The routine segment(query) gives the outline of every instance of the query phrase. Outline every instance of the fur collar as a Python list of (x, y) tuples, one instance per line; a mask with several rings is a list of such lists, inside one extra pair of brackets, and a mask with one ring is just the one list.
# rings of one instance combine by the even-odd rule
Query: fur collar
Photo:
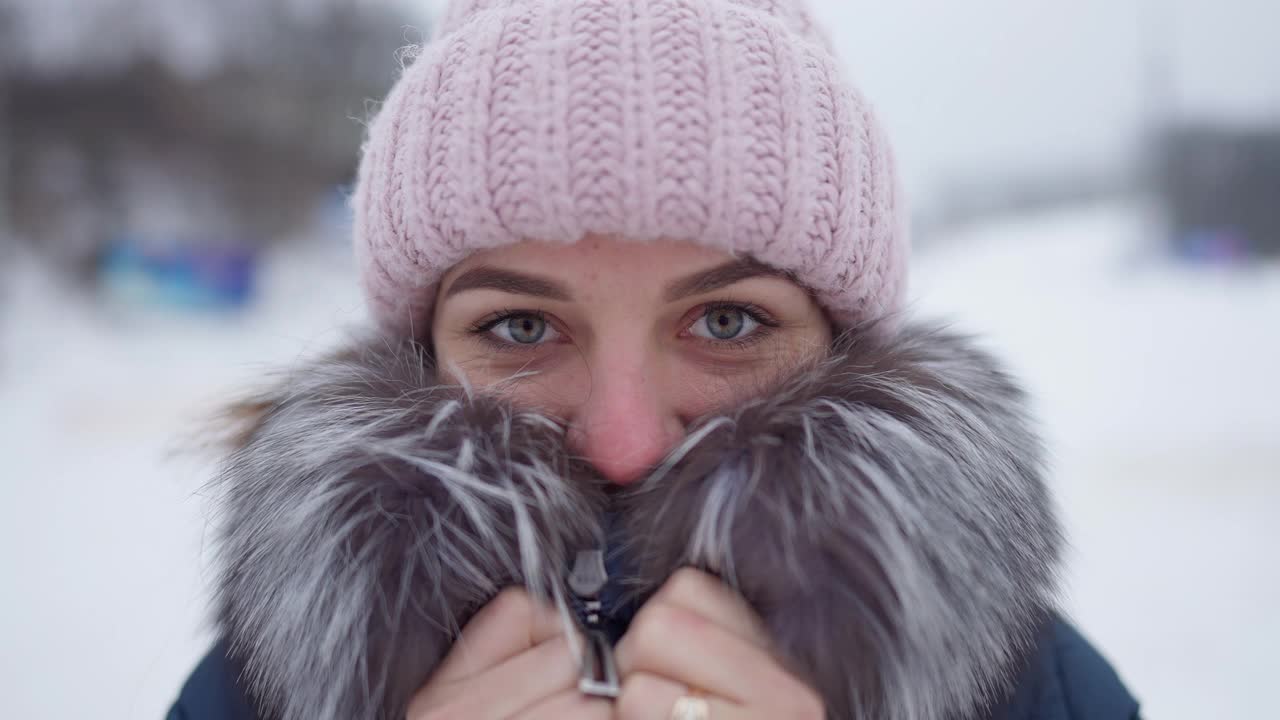
[(372, 339), (297, 370), (245, 408), (253, 417), (216, 479), (221, 511), (217, 596), (221, 626), (265, 716), (282, 718), (402, 718), (408, 702), (473, 612), (505, 586), (518, 583), (564, 607), (566, 566), (575, 549), (600, 545), (606, 508), (613, 505), (631, 574), (626, 584), (641, 601), (678, 568), (691, 564), (720, 574), (761, 613), (782, 656), (825, 697), (831, 718), (917, 720), (984, 718), (1003, 697), (1053, 604), (1061, 534), (1041, 477), (1041, 449), (1025, 414), (1023, 394), (994, 361), (966, 339), (936, 328), (909, 326), (894, 333), (848, 332), (835, 342), (831, 359), (798, 372), (766, 395), (719, 416), (705, 418), (645, 482), (609, 500), (594, 477), (565, 453), (558, 423), (434, 381), (430, 359), (417, 343)]

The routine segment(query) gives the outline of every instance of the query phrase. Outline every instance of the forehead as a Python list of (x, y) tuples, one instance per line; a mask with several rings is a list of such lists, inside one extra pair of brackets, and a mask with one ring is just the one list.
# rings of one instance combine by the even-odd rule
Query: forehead
[(667, 239), (644, 241), (592, 234), (574, 243), (562, 243), (530, 240), (473, 254), (446, 273), (445, 283), (468, 269), (482, 264), (555, 276), (570, 281), (604, 273), (623, 272), (651, 277), (670, 277), (723, 263), (734, 258), (727, 252), (702, 246), (688, 241)]

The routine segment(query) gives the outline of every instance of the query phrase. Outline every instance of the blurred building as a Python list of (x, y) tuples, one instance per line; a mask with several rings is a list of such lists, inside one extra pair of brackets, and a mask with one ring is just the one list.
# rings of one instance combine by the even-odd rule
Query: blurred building
[(1168, 223), (1168, 239), (1176, 255), (1193, 261), (1210, 262), (1238, 262), (1265, 256), (1280, 256), (1280, 126), (1182, 125), (1165, 133), (1159, 138), (1156, 183)]
[(93, 276), (108, 249), (123, 246), (151, 251), (231, 246), (251, 251), (286, 235), (332, 195), (334, 187), (350, 181), (371, 99), (382, 98), (397, 72), (397, 50), (413, 38), (405, 29), (421, 23), (390, 0), (0, 0), (0, 227), (71, 272)]

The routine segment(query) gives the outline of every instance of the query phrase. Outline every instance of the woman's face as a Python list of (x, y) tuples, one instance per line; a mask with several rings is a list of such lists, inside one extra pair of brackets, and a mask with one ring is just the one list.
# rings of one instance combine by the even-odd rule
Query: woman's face
[(527, 242), (475, 254), (446, 273), (438, 289), (431, 336), (440, 366), (449, 378), (506, 395), (516, 406), (540, 410), (566, 421), (571, 451), (585, 458), (612, 483), (625, 484), (639, 479), (684, 436), (686, 426), (696, 418), (762, 392), (799, 365), (825, 355), (831, 339), (829, 323), (807, 291), (776, 270), (686, 242), (631, 243), (602, 236), (589, 236), (575, 245)]

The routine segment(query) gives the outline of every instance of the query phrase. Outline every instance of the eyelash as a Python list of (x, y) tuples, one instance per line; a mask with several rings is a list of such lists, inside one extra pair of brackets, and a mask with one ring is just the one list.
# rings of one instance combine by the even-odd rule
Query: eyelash
[(744, 349), (766, 339), (780, 324), (772, 315), (758, 305), (728, 300), (719, 300), (706, 303), (702, 306), (695, 322), (699, 321), (707, 315), (718, 310), (731, 310), (741, 312), (757, 322), (759, 327), (746, 338), (714, 341), (707, 340), (713, 345), (719, 347), (730, 346), (736, 349)]
[[(714, 341), (706, 341), (718, 347), (730, 346), (736, 349), (744, 349), (767, 338), (780, 324), (769, 312), (754, 304), (728, 300), (719, 300), (706, 302), (701, 306), (698, 320), (717, 310), (732, 310), (741, 312), (756, 321), (759, 327), (746, 338)], [(547, 322), (546, 312), (539, 310), (502, 309), (486, 316), (469, 327), (468, 332), (498, 351), (511, 352), (521, 352), (528, 349), (494, 338), (490, 331), (500, 323), (515, 317), (534, 316), (543, 322)]]
[(529, 349), (520, 346), (505, 342), (496, 338), (489, 332), (500, 323), (515, 317), (533, 316), (545, 323), (547, 319), (546, 313), (540, 310), (503, 309), (489, 314), (468, 328), (468, 332), (473, 335), (496, 351), (505, 352), (520, 352)]

